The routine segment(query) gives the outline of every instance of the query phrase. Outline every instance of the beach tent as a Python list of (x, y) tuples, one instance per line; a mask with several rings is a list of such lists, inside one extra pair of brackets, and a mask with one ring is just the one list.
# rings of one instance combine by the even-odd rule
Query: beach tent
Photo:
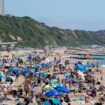
[(62, 94), (58, 91), (56, 90), (52, 90), (47, 92), (46, 91), (45, 96), (49, 97), (56, 96), (60, 96)]
[(79, 70), (84, 73), (87, 71), (86, 65), (84, 65), (78, 64), (78, 70)]
[(53, 103), (56, 105), (62, 105), (62, 103), (56, 98), (52, 98)]
[(63, 86), (59, 87), (55, 89), (61, 92), (68, 93), (72, 92), (69, 90), (69, 89)]

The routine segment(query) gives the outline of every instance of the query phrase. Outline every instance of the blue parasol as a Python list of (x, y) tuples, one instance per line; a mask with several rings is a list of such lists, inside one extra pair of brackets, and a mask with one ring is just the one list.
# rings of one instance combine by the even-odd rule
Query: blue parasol
[(63, 86), (62, 86), (55, 89), (61, 92), (68, 93), (69, 93), (72, 91), (67, 88)]
[(15, 73), (16, 74), (20, 72), (20, 70), (16, 69), (10, 69), (6, 72), (9, 73)]
[(23, 74), (29, 74), (30, 72), (30, 70), (26, 69), (25, 69), (20, 72)]
[(50, 91), (45, 93), (45, 96), (49, 97), (54, 96), (60, 96), (62, 94), (58, 91), (56, 90), (52, 90)]

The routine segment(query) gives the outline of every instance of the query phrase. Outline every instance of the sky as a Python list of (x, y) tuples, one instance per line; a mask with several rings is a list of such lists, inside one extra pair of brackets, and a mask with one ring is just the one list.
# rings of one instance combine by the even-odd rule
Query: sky
[(90, 30), (101, 30), (105, 29), (105, 0), (5, 0), (5, 14), (9, 14), (17, 16), (28, 16), (33, 18), (41, 22), (45, 23), (50, 26), (54, 26), (66, 29), (73, 29)]

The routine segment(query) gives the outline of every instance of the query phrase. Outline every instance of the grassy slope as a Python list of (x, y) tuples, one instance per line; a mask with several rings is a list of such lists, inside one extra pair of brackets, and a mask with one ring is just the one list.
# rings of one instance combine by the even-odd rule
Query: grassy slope
[[(0, 38), (3, 42), (12, 41), (18, 41), (21, 46), (39, 47), (43, 47), (46, 43), (46, 41), (50, 41), (48, 42), (53, 45), (68, 46), (76, 46), (85, 45), (98, 44), (100, 45), (105, 44), (105, 32), (103, 31), (94, 32), (90, 31), (76, 30), (66, 30), (60, 29), (56, 27), (49, 27), (44, 24), (45, 23), (40, 23), (35, 20), (28, 17), (23, 17), (5, 16), (0, 16)], [(22, 39), (22, 41), (20, 41), (19, 42), (18, 37)], [(12, 35), (15, 38), (11, 38)]]

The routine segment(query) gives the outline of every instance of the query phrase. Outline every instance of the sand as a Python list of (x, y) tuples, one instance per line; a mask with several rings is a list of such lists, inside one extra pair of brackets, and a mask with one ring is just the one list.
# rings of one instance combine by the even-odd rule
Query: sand
[[(20, 76), (18, 81), (13, 83), (14, 89), (18, 89), (16, 88), (20, 85), (23, 85), (24, 81), (25, 80), (23, 76)], [(99, 68), (102, 70), (102, 74), (98, 73), (94, 73), (96, 74), (94, 75), (96, 78), (100, 78), (101, 77), (105, 78), (105, 68)], [(83, 96), (87, 95), (84, 93), (80, 93), (82, 94), (74, 94), (76, 95), (72, 94), (69, 94), (70, 97), (78, 97), (82, 95)], [(2, 103), (3, 104), (11, 105), (15, 105), (17, 104), (13, 101), (7, 101)], [(63, 60), (69, 59), (67, 58), (62, 56), (66, 56), (65, 55), (64, 51), (65, 52), (64, 50), (63, 52), (59, 54)], [(81, 103), (77, 102), (71, 102), (71, 105), (81, 105)], [(56, 53), (55, 55), (49, 57), (46, 59), (50, 59), (50, 60), (54, 58), (55, 57), (57, 57)], [(40, 91), (42, 86), (41, 87), (37, 87), (36, 90), (37, 91), (41, 92)], [(63, 77), (63, 75), (59, 75), (60, 79), (64, 78)], [(102, 80), (101, 83), (104, 84), (105, 84), (105, 80)], [(77, 60), (71, 59), (70, 62), (73, 62)], [(86, 103), (82, 105), (92, 105), (90, 103), (86, 104)], [(95, 98), (97, 99), (100, 97), (98, 96)], [(72, 63), (71, 66), (70, 64), (71, 68), (73, 67)], [(51, 70), (50, 70), (51, 72), (53, 71)], [(63, 104), (66, 105), (68, 104)], [(58, 53), (58, 52), (57, 51), (57, 53)], [(84, 53), (84, 52), (83, 51), (83, 53)]]

